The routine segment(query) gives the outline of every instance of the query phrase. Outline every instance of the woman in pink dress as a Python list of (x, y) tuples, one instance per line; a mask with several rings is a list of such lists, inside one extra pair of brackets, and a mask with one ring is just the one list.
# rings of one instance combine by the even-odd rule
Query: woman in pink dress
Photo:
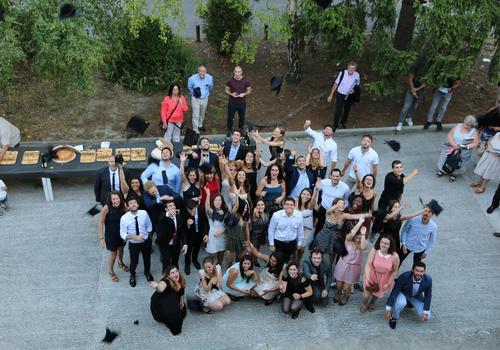
[(364, 226), (362, 226), (364, 219), (362, 216), (346, 237), (345, 242), (345, 246), (348, 254), (340, 258), (336, 265), (334, 274), (336, 281), (336, 292), (333, 301), (341, 306), (347, 304), (350, 294), (352, 285), (358, 281), (360, 276), (363, 259), (363, 253), (368, 244), (366, 235), (368, 229)]
[(382, 298), (386, 292), (391, 292), (399, 266), (399, 257), (397, 253), (395, 244), (391, 237), (383, 236), (380, 240), (371, 250), (368, 256), (364, 272), (364, 291), (362, 301), (360, 308), (360, 313), (372, 312), (375, 308), (375, 304), (379, 298)]

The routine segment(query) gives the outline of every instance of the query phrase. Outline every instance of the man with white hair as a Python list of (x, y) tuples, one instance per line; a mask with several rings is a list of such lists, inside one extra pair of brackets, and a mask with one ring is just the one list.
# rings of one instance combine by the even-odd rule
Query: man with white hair
[(188, 80), (188, 88), (192, 97), (191, 101), (192, 109), (192, 127), (195, 132), (206, 131), (206, 129), (203, 124), (204, 122), (205, 114), (208, 103), (208, 99), (210, 91), (213, 87), (213, 77), (207, 73), (207, 70), (205, 66), (200, 66), (196, 74), (192, 75)]

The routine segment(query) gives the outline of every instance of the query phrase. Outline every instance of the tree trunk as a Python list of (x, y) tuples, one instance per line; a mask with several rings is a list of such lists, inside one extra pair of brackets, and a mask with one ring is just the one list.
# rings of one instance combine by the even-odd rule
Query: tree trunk
[(293, 82), (298, 82), (301, 77), (301, 73), (299, 51), (299, 39), (296, 27), (296, 20), (297, 16), (296, 7), (296, 0), (289, 0), (288, 3), (289, 24), (292, 30), (292, 34), (287, 43), (287, 54), (288, 70), (286, 76), (288, 81)]
[(416, 20), (415, 13), (414, 4), (414, 0), (403, 0), (402, 3), (397, 27), (394, 40), (394, 48), (401, 50), (408, 50), (411, 45)]

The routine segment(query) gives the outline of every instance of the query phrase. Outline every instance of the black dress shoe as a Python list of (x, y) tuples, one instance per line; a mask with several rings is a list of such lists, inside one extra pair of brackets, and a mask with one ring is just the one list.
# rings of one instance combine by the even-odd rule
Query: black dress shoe
[(184, 269), (184, 271), (186, 275), (190, 275), (190, 265), (186, 265)]
[(392, 329), (396, 329), (397, 321), (397, 319), (393, 318), (391, 318), (390, 322), (389, 320), (389, 325), (391, 328)]
[(423, 129), (425, 130), (429, 129), (429, 128), (431, 124), (430, 122), (426, 122), (424, 125)]
[(436, 122), (437, 127), (436, 131), (441, 131), (443, 130), (442, 123), (438, 122)]
[(230, 294), (229, 295), (230, 299), (233, 301), (238, 301), (242, 298), (235, 296), (234, 296)]
[(489, 214), (493, 213), (493, 212), (496, 208), (492, 206), (488, 207), (486, 212)]
[(145, 273), (146, 280), (149, 282), (155, 281), (154, 280), (154, 278), (151, 273), (147, 272), (149, 273)]
[(133, 275), (131, 275), (129, 281), (129, 283), (131, 287), (135, 287), (136, 285), (136, 277)]
[(500, 232), (496, 232), (492, 234), (495, 235), (493, 236), (500, 238)]
[(341, 125), (343, 129), (346, 129), (347, 128), (345, 123), (343, 122), (341, 122)]
[(292, 319), (297, 319), (299, 314), (298, 310), (297, 312), (293, 312), (291, 316)]
[(200, 268), (201, 270), (201, 266), (199, 262), (198, 261), (194, 261), (193, 264), (195, 267), (195, 268), (199, 270)]
[(304, 303), (306, 309), (311, 313), (315, 313), (315, 309), (312, 303), (308, 302), (306, 303)]

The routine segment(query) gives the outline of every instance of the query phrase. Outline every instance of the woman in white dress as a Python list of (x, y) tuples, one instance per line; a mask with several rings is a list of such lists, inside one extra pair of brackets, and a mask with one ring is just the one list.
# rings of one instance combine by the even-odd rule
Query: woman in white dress
[[(318, 191), (313, 191), (309, 188), (304, 188), (301, 192), (296, 200), (296, 208), (301, 214), (303, 218), (304, 234), (304, 241), (303, 246), (308, 248), (314, 237), (314, 231), (313, 210), (318, 210), (317, 199)], [(301, 262), (305, 250), (301, 250), (297, 252), (297, 262)], [(317, 183), (321, 181), (319, 177)]]
[(213, 311), (220, 311), (227, 305), (231, 303), (229, 296), (221, 290), (222, 284), (222, 276), (221, 267), (219, 264), (215, 265), (212, 257), (208, 256), (203, 261), (203, 269), (199, 269), (199, 282), (195, 289), (195, 294), (202, 302), (204, 307), (203, 312), (209, 314)]
[(490, 180), (497, 181), (500, 179), (500, 127), (495, 127), (494, 130), (497, 131), (495, 135), (488, 140), (487, 146), (485, 151), (481, 157), (474, 171), (481, 178), (477, 181), (472, 183), (471, 186), (475, 188), (475, 193), (479, 194), (484, 192), (488, 183)]
[(207, 215), (210, 227), (208, 236), (208, 240), (206, 250), (210, 255), (212, 259), (217, 261), (217, 264), (221, 265), (223, 261), (226, 243), (225, 238), (225, 227), (224, 220), (227, 214), (227, 209), (221, 194), (217, 194), (214, 198), (210, 198), (210, 192), (208, 188), (204, 188), (207, 198), (205, 204), (206, 215)]

